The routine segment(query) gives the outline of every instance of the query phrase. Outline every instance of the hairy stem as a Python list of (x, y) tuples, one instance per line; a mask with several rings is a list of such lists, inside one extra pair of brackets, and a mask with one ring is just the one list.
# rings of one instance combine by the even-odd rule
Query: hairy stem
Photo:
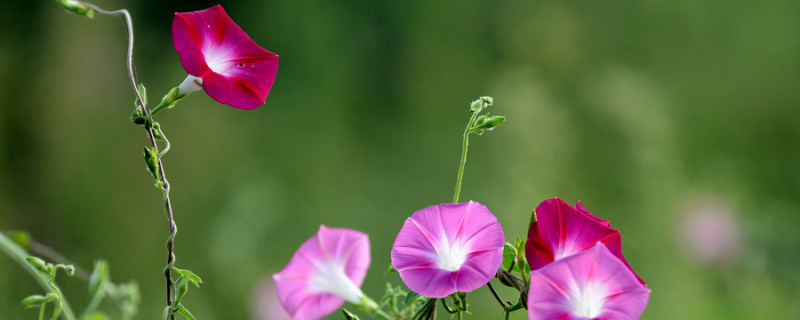
[[(175, 261), (174, 251), (174, 239), (177, 232), (177, 227), (174, 218), (169, 195), (169, 184), (166, 178), (163, 165), (159, 156), (157, 164), (164, 195), (164, 207), (169, 223), (169, 234), (167, 242), (167, 250), (168, 252), (167, 265), (164, 269), (164, 273), (166, 278), (166, 298), (168, 307), (172, 305), (172, 286), (171, 271)], [(112, 11), (104, 10), (91, 3), (81, 2), (85, 5), (100, 14), (112, 16), (115, 15), (120, 15), (124, 16), (126, 22), (128, 34), (127, 63), (128, 76), (132, 87), (138, 101), (143, 116), (147, 117), (148, 113), (143, 99), (137, 85), (133, 71), (133, 51), (134, 39), (132, 19), (128, 11), (124, 9)], [(145, 128), (152, 148), (157, 148), (157, 144), (155, 136), (153, 132), (152, 121), (145, 121)]]
[(471, 130), (474, 122), (481, 110), (475, 110), (470, 118), (470, 119), (464, 132), (463, 139), (462, 155), (461, 157), (454, 196), (453, 203), (458, 203), (459, 198), (460, 194), (463, 176), (464, 171), (467, 158), (468, 148), (468, 141)]
[[(44, 290), (57, 296), (61, 296), (55, 285), (50, 283), (50, 279), (36, 269), (36, 268), (26, 261), (26, 259), (29, 255), (20, 247), (10, 239), (6, 237), (3, 233), (0, 233), (0, 249), (15, 261), (35, 279)], [(68, 320), (75, 320), (75, 317), (67, 301), (62, 296), (61, 301), (61, 315)]]

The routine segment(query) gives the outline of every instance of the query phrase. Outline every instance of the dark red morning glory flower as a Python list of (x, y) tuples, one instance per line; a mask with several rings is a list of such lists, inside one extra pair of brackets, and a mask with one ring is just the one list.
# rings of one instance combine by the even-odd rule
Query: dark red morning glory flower
[(274, 82), (278, 67), (278, 56), (256, 44), (227, 14), (222, 6), (218, 5), (204, 10), (182, 13), (176, 13), (172, 25), (173, 41), (175, 49), (180, 55), (180, 59), (184, 68), (190, 75), (179, 88), (180, 94), (185, 94), (202, 87), (210, 97), (221, 103), (227, 104), (240, 109), (253, 109), (263, 104)]
[[(608, 221), (599, 219), (587, 210), (578, 202), (574, 208), (559, 198), (543, 201), (535, 210), (536, 220), (530, 227), (526, 248), (526, 256), (532, 270), (538, 269), (558, 260), (581, 252), (593, 246), (599, 242), (603, 243), (611, 253), (619, 259), (635, 275), (622, 253), (620, 231), (611, 228)], [(643, 280), (636, 276), (643, 285)]]

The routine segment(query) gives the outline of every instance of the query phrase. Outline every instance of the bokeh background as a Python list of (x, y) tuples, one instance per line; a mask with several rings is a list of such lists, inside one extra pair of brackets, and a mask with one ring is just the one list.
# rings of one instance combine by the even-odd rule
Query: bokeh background
[[(178, 107), (157, 116), (174, 146), (164, 159), (179, 229), (176, 245), (177, 266), (194, 270), (206, 281), (200, 290), (191, 290), (184, 303), (201, 319), (267, 319), (269, 276), (286, 265), (294, 250), (322, 225), (357, 229), (370, 234), (373, 261), (363, 290), (379, 298), (386, 280), (401, 283), (396, 275), (383, 279), (395, 234), (412, 211), (451, 200), (469, 102), (481, 95), (493, 95), (497, 102), (489, 111), (509, 118), (498, 130), (472, 139), (462, 199), (482, 202), (498, 216), (508, 239), (525, 235), (531, 211), (542, 200), (558, 196), (570, 203), (578, 201), (622, 232), (625, 257), (653, 291), (643, 319), (791, 319), (800, 314), (800, 185), (800, 2), (787, 0), (741, 1), (335, 1), (255, 0), (221, 2), (233, 19), (260, 45), (280, 55), (280, 72), (265, 105), (249, 112), (218, 104), (201, 92), (189, 96)], [(23, 230), (85, 270), (98, 258), (109, 261), (114, 282), (137, 281), (142, 293), (139, 320), (159, 317), (164, 299), (162, 268), (166, 258), (167, 221), (140, 155), (147, 137), (128, 120), (134, 102), (125, 72), (125, 28), (121, 18), (99, 16), (92, 20), (64, 13), (54, 1), (2, 1), (0, 37), (0, 230)], [(134, 18), (136, 73), (154, 101), (186, 77), (171, 43), (172, 12), (204, 9), (218, 2), (97, 0), (101, 8), (129, 8)], [(19, 300), (42, 290), (7, 256), (0, 256), (0, 319), (36, 319), (37, 310), (22, 310)], [(475, 319), (500, 319), (500, 311), (484, 287), (469, 296)], [(86, 283), (60, 275), (60, 282), (76, 310), (87, 303)]]

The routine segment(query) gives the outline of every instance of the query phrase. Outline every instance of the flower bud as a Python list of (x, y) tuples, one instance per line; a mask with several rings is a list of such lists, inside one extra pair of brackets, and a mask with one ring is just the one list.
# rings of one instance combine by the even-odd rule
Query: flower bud
[(493, 103), (493, 98), (489, 96), (483, 96), (476, 100), (471, 103), (470, 108), (471, 112), (476, 112), (480, 110), (488, 107), (492, 105)]
[(78, 15), (85, 16), (89, 18), (93, 18), (95, 11), (87, 6), (83, 3), (79, 1), (71, 0), (57, 0), (65, 9)]

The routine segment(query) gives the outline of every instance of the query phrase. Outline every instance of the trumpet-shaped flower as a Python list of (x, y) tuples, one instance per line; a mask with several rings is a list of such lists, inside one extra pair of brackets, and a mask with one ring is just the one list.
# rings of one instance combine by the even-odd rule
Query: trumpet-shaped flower
[(301, 246), (284, 269), (273, 276), (280, 302), (294, 319), (310, 319), (323, 317), (330, 314), (343, 305), (345, 301), (361, 305), (365, 297), (360, 289), (370, 262), (370, 249), (367, 235), (353, 230), (329, 228), (320, 225), (319, 231)]
[[(610, 252), (616, 256), (633, 272), (622, 254), (620, 232), (610, 227), (608, 221), (599, 219), (583, 207), (579, 201), (574, 208), (559, 198), (543, 201), (535, 210), (536, 220), (530, 227), (526, 248), (526, 256), (532, 270), (540, 268), (552, 262), (580, 252), (593, 246), (598, 242), (603, 242)], [(639, 281), (644, 282), (639, 277)]]
[(495, 274), (502, 261), (502, 253), (504, 242), (504, 234), (495, 216), (483, 205), (471, 201), (467, 203), (434, 205), (415, 212), (404, 224), (395, 240), (391, 254), (392, 264), (408, 287), (419, 294), (434, 298), (443, 298), (455, 292), (469, 292), (486, 284)]
[(220, 5), (203, 10), (183, 13), (175, 13), (172, 26), (174, 49), (179, 53), (182, 66), (190, 75), (179, 88), (179, 96), (204, 88), (209, 96), (219, 102), (241, 109), (253, 109), (263, 104), (273, 84), (278, 69), (278, 55), (266, 50), (258, 45), (231, 19)]
[(603, 244), (599, 242), (589, 249), (554, 262), (531, 273), (528, 301), (529, 320), (545, 319), (638, 319), (648, 303), (650, 292), (637, 278), (635, 274)]

